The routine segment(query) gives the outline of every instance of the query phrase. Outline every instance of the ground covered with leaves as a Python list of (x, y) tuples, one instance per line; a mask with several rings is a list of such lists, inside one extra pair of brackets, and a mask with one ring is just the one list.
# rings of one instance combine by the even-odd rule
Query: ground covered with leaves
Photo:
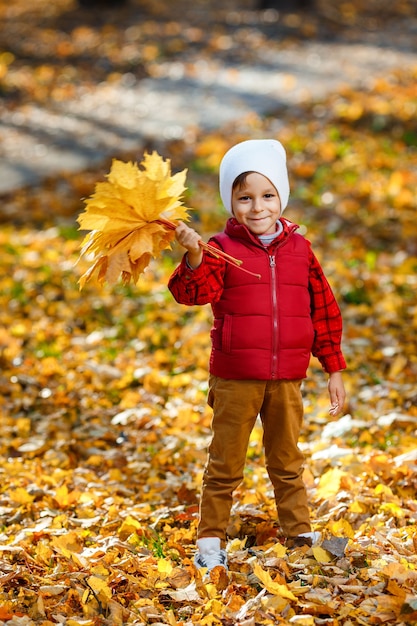
[[(305, 479), (308, 488), (314, 529), (323, 532), (320, 546), (290, 550), (283, 547), (271, 489), (264, 469), (260, 426), (252, 433), (244, 482), (237, 492), (229, 528), (229, 576), (214, 572), (208, 582), (193, 567), (199, 491), (210, 433), (210, 413), (206, 406), (210, 308), (177, 306), (166, 289), (167, 280), (182, 252), (176, 247), (150, 265), (136, 287), (103, 288), (90, 283), (80, 293), (78, 281), (87, 268), (86, 260), (78, 261), (82, 234), (75, 229), (82, 196), (88, 196), (108, 168), (49, 180), (37, 189), (25, 189), (5, 199), (2, 205), (0, 303), (0, 422), (1, 426), (0, 553), (0, 624), (15, 626), (117, 626), (139, 624), (254, 626), (265, 624), (332, 625), (417, 624), (417, 454), (416, 450), (417, 412), (417, 234), (415, 189), (417, 184), (417, 69), (408, 69), (375, 81), (368, 91), (344, 91), (300, 110), (263, 119), (252, 116), (217, 132), (197, 136), (195, 142), (177, 141), (164, 146), (175, 170), (188, 168), (186, 205), (194, 208), (193, 222), (204, 238), (222, 228), (225, 218), (217, 193), (217, 168), (224, 150), (242, 138), (268, 136), (280, 138), (288, 149), (293, 197), (286, 213), (311, 240), (341, 304), (345, 323), (344, 348), (349, 368), (345, 378), (349, 399), (342, 418), (329, 418), (326, 380), (314, 358), (304, 385), (305, 419), (301, 443), (306, 459)], [(21, 216), (12, 226), (7, 216)]]

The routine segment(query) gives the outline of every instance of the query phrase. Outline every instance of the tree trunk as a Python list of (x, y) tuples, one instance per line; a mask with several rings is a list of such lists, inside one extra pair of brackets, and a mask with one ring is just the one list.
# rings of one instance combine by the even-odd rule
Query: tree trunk
[(107, 7), (116, 8), (122, 6), (126, 3), (126, 0), (78, 0), (78, 4), (82, 7), (91, 8), (103, 8)]
[(292, 12), (290, 11), (296, 12), (301, 10), (305, 10), (313, 8), (314, 4), (314, 0), (257, 0), (257, 8), (261, 10), (268, 9), (275, 9), (279, 11)]

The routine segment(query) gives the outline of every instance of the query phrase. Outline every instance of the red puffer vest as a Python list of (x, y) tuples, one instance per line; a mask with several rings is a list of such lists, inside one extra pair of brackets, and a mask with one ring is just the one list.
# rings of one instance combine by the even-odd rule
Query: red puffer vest
[(309, 269), (309, 249), (307, 241), (300, 235), (293, 232), (297, 227), (290, 229), (287, 237), (266, 248), (244, 227), (232, 219), (228, 221), (225, 231), (212, 239), (227, 253), (242, 260), (244, 268), (261, 275), (259, 280), (227, 263), (224, 281), (224, 289), (221, 299), (213, 305), (214, 323), (211, 331), (212, 349), (210, 360), (210, 373), (223, 378), (268, 380), (275, 379), (300, 379), (306, 377), (314, 335), (313, 325), (311, 319), (310, 296), (308, 287)]

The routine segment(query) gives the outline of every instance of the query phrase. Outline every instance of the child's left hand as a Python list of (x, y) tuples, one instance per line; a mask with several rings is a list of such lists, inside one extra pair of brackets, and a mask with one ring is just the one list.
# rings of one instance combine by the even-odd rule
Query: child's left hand
[(344, 406), (346, 398), (346, 394), (344, 386), (342, 377), (342, 373), (339, 371), (330, 374), (328, 384), (328, 389), (330, 398), (331, 406), (329, 410), (329, 415), (335, 416), (343, 411)]

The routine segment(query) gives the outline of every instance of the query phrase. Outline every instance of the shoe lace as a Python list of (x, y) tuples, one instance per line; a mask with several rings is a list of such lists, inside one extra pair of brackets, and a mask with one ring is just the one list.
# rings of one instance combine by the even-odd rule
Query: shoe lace
[(213, 551), (206, 552), (201, 556), (208, 570), (210, 570), (219, 565), (224, 566), (225, 559), (223, 553), (215, 550), (211, 550)]

